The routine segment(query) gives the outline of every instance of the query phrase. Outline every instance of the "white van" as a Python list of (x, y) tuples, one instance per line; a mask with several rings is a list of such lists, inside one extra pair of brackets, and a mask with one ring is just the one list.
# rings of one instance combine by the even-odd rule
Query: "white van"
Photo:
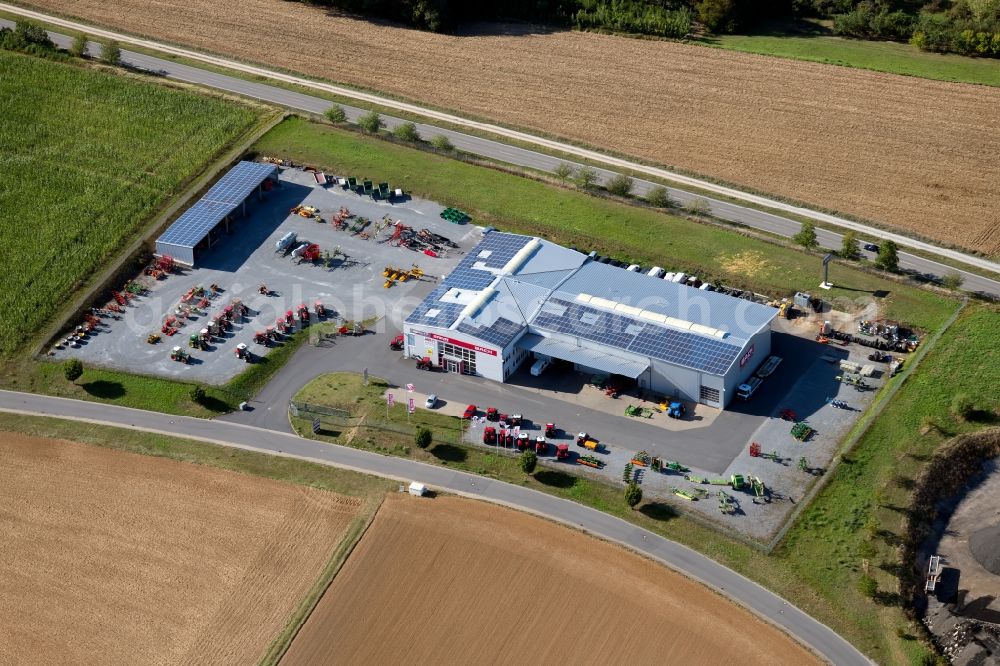
[(636, 264), (632, 264), (628, 266), (626, 270), (630, 272), (639, 272), (640, 268), (640, 265)]
[(656, 278), (661, 278), (664, 274), (664, 269), (660, 267), (655, 266), (649, 270), (647, 274), (648, 276)]
[(417, 482), (411, 482), (408, 487), (408, 491), (410, 495), (418, 496), (423, 496), (427, 493), (426, 487), (424, 484)]
[(551, 359), (547, 358), (538, 358), (530, 368), (530, 374), (537, 377), (544, 373), (551, 363)]
[(677, 272), (672, 281), (675, 283), (684, 283), (686, 278), (686, 274), (682, 272)]
[(667, 272), (663, 277), (662, 279), (666, 281), (672, 281), (676, 273), (672, 272)]

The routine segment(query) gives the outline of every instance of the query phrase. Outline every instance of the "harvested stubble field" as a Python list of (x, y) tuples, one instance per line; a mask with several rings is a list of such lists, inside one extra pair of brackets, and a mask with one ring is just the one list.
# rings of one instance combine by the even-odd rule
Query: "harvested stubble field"
[[(481, 25), (460, 36), (432, 34), (344, 17), (318, 7), (274, 0), (162, 2), (82, 0), (31, 0), (34, 5), (129, 31), (384, 92), (508, 124), (530, 128), (830, 209), (875, 220), (937, 240), (994, 255), (1000, 252), (1000, 220), (994, 204), (1000, 197), (1000, 89), (934, 81), (674, 43), (568, 31), (533, 30), (530, 26)], [(309, 39), (288, 39), (305, 29)]]
[(81, 444), (0, 432), (0, 535), (0, 662), (22, 664), (84, 663), (127, 664), (205, 663), (242, 664), (257, 662), (306, 594), (362, 507), (362, 500), (232, 472)]
[(430, 499), (390, 496), (281, 661), (284, 666), (318, 663), (680, 663), (802, 664), (819, 663), (810, 653), (776, 629), (696, 583), (621, 548), (519, 512), (469, 500), (446, 497)]
[(66, 301), (79, 282), (102, 268), (110, 255), (124, 247), (143, 226), (151, 222), (153, 213), (216, 155), (253, 125), (259, 114), (250, 107), (139, 80), (38, 58), (5, 52), (0, 54), (0, 186), (0, 313), (0, 357), (9, 356)]

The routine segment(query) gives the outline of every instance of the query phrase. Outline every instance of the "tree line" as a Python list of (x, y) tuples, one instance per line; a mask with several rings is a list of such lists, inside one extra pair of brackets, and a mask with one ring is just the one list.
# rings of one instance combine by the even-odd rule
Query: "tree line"
[(712, 33), (725, 33), (752, 29), (758, 23), (772, 19), (809, 18), (832, 19), (834, 33), (854, 38), (907, 41), (924, 50), (1000, 58), (1000, 0), (480, 0), (474, 3), (455, 0), (302, 0), (307, 2), (329, 6), (362, 16), (392, 20), (425, 30), (448, 32), (467, 22), (511, 19), (589, 30), (603, 30), (681, 39), (703, 30)]

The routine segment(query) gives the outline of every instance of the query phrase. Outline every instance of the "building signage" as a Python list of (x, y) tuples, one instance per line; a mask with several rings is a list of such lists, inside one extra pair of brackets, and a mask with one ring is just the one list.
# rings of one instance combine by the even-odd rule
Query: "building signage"
[(741, 368), (745, 366), (747, 362), (751, 359), (755, 351), (755, 347), (752, 343), (746, 352), (742, 357), (739, 364)]
[(476, 351), (477, 352), (495, 356), (497, 355), (497, 351), (486, 347), (484, 347), (460, 340), (454, 339), (435, 333), (427, 333), (426, 337), (436, 340), (446, 342), (456, 346)]

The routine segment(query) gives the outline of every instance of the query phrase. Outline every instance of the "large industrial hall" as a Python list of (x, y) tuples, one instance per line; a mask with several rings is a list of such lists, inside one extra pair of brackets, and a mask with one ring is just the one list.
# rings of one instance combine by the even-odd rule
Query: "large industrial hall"
[(553, 359), (571, 363), (578, 372), (615, 375), (635, 380), (641, 389), (725, 409), (741, 385), (770, 353), (771, 324), (779, 311), (771, 307), (674, 282), (597, 261), (595, 257), (538, 238), (487, 230), (483, 239), (406, 319), (404, 330), (407, 355), (428, 358), (437, 368), (504, 382), (528, 359)]

